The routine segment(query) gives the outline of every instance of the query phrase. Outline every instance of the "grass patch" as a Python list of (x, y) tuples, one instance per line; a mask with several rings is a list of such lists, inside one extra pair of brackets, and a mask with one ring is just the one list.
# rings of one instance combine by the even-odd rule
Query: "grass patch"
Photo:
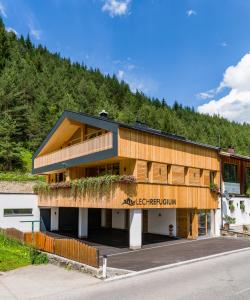
[(7, 271), (15, 269), (24, 266), (28, 265), (31, 263), (30, 256), (30, 248), (13, 239), (8, 238), (0, 234), (0, 271)]
[(20, 182), (37, 181), (44, 182), (45, 180), (44, 176), (33, 175), (29, 173), (13, 172), (0, 172), (0, 181), (16, 181)]
[(1, 234), (0, 235), (0, 271), (7, 271), (32, 264), (40, 264), (47, 263), (48, 259), (47, 255), (25, 245), (15, 239), (11, 239)]

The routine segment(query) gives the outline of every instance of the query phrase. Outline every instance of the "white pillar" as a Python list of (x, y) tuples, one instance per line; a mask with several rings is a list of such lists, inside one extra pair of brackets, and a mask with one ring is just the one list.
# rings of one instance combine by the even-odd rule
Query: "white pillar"
[(83, 237), (87, 237), (88, 235), (88, 208), (79, 208), (79, 212), (78, 227), (78, 236), (79, 238)]
[(129, 237), (129, 245), (130, 249), (134, 249), (133, 250), (141, 248), (142, 244), (142, 210), (140, 209), (131, 209), (130, 212), (130, 218)]
[(220, 208), (219, 208), (215, 210), (215, 236), (220, 236), (221, 222), (221, 215), (222, 213)]
[(53, 231), (57, 231), (59, 228), (59, 208), (57, 207), (51, 207), (51, 221), (50, 230)]

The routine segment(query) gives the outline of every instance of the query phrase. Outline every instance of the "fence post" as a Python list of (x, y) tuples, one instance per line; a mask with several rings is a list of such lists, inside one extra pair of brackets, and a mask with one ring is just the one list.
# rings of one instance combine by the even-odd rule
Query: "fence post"
[(102, 273), (102, 277), (105, 278), (107, 277), (107, 255), (103, 255), (103, 264)]

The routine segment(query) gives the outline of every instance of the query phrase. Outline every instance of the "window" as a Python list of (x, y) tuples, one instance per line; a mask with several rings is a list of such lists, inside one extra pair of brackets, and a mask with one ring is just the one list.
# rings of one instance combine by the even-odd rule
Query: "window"
[(56, 176), (56, 182), (62, 182), (66, 180), (66, 178), (65, 173), (57, 173)]
[(214, 184), (215, 182), (216, 172), (215, 171), (211, 171), (210, 174), (210, 184)]
[(237, 182), (237, 165), (229, 164), (224, 164), (223, 173), (224, 182), (238, 183)]
[(32, 209), (30, 208), (16, 208), (12, 209), (8, 208), (9, 209), (4, 209), (4, 217), (19, 216), (30, 216), (34, 215), (32, 213)]

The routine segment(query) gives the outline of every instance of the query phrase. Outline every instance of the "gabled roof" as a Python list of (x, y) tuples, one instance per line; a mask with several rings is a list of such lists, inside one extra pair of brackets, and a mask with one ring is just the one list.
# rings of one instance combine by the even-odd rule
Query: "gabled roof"
[(221, 148), (214, 146), (210, 145), (193, 141), (190, 140), (182, 136), (173, 134), (152, 128), (149, 127), (142, 123), (128, 124), (120, 122), (104, 117), (99, 117), (91, 115), (86, 113), (70, 111), (66, 110), (58, 120), (45, 139), (35, 153), (34, 152), (33, 158), (35, 158), (40, 152), (57, 129), (61, 124), (65, 118), (67, 118), (78, 122), (105, 129), (109, 131), (116, 133), (119, 127), (137, 130), (143, 132), (155, 135), (174, 140), (210, 149), (218, 151)]
[(38, 155), (48, 142), (53, 135), (57, 130), (66, 118), (83, 124), (88, 124), (88, 125), (100, 128), (105, 129), (114, 133), (117, 133), (118, 125), (116, 122), (113, 122), (107, 119), (98, 117), (92, 116), (88, 114), (75, 112), (71, 111), (64, 111), (64, 112), (55, 124), (51, 130), (42, 143), (36, 151), (33, 156), (33, 159), (38, 156)]

